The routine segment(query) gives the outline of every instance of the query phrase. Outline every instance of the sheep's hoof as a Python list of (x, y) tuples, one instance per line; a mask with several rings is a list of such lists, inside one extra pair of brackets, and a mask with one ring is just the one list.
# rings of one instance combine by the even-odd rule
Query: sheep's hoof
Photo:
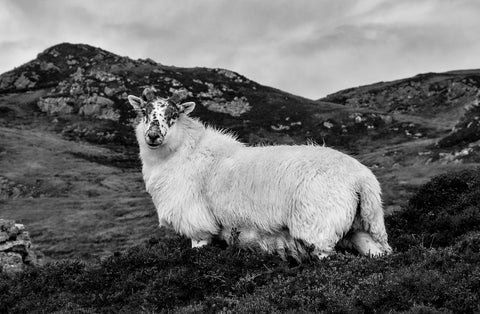
[(331, 255), (334, 252), (330, 251), (324, 251), (316, 250), (313, 252), (314, 256), (315, 256), (320, 260), (324, 259)]
[(196, 240), (192, 239), (191, 242), (192, 240), (192, 248), (199, 248), (209, 244), (209, 241), (207, 240)]

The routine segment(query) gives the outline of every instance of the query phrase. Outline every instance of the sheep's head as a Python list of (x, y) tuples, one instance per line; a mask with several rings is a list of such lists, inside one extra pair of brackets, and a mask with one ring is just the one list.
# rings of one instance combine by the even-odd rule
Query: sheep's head
[(146, 88), (143, 93), (141, 98), (131, 95), (128, 96), (128, 100), (141, 119), (144, 139), (149, 148), (153, 149), (159, 147), (163, 143), (168, 132), (173, 126), (180, 115), (181, 114), (187, 114), (194, 110), (195, 104), (194, 102), (181, 103), (181, 100), (185, 97), (179, 93), (174, 94), (168, 99), (161, 98), (155, 95), (155, 89), (151, 88)]

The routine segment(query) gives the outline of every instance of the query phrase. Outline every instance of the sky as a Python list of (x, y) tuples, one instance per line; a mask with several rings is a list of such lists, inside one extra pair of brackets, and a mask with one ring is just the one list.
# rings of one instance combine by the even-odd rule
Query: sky
[(346, 88), (407, 77), (426, 72), (441, 72), (450, 70), (480, 68), (480, 0), (256, 0), (100, 0), (0, 0), (0, 74), (35, 58), (38, 53), (53, 45), (64, 42), (89, 44), (130, 58), (150, 58), (163, 64), (184, 67), (218, 67), (235, 71), (261, 84), (278, 88), (307, 98), (316, 99)]

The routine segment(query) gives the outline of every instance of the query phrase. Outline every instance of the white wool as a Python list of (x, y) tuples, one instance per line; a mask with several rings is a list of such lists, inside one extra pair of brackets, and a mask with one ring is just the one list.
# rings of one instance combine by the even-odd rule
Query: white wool
[(380, 185), (371, 171), (352, 157), (330, 148), (312, 145), (248, 147), (238, 141), (230, 134), (205, 126), (197, 120), (181, 114), (178, 120), (169, 130), (162, 145), (156, 149), (149, 148), (144, 139), (144, 123), (140, 123), (136, 129), (146, 188), (152, 197), (161, 225), (172, 227), (177, 232), (191, 238), (195, 246), (209, 242), (212, 237), (218, 236), (232, 243), (232, 232), (238, 232), (238, 241), (246, 246), (256, 245), (269, 252), (287, 249), (295, 256), (305, 253), (298, 241), (314, 246), (316, 255), (321, 257), (329, 254), (340, 239), (348, 246), (354, 247), (362, 253), (375, 255), (390, 252), (384, 224)]

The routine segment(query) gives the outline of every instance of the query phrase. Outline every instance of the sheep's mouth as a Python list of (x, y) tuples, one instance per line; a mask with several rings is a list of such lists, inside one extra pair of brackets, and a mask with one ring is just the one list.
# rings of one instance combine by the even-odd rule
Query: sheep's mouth
[(153, 144), (147, 143), (147, 146), (151, 149), (156, 149), (160, 147), (161, 145), (161, 143), (151, 143)]

